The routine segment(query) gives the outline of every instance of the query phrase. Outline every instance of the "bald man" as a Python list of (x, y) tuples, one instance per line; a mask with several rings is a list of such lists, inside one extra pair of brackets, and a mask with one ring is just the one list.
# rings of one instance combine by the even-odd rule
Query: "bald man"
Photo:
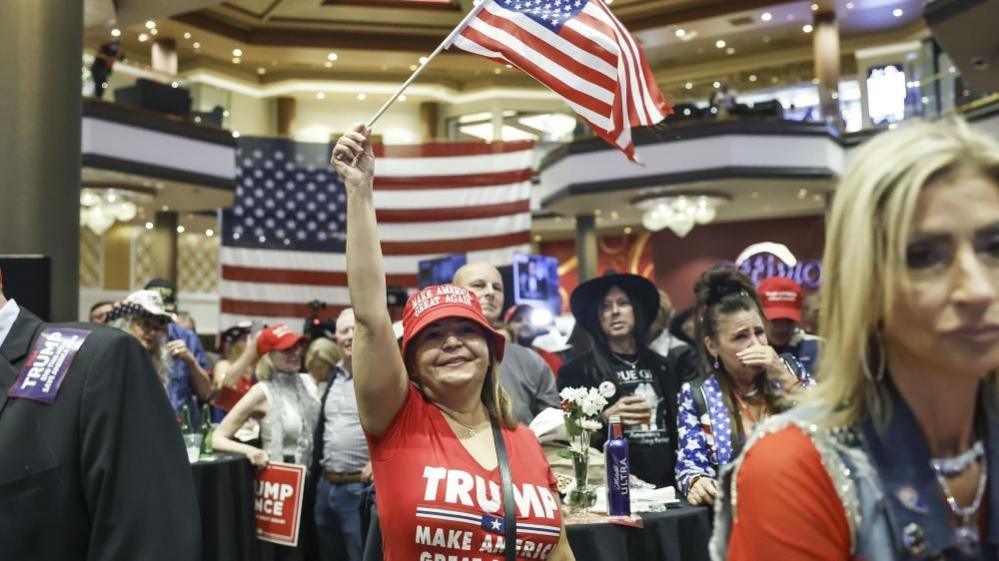
[[(553, 373), (541, 357), (530, 349), (514, 344), (508, 344), (500, 368), (500, 382), (511, 398), (514, 416), (525, 425), (529, 424), (541, 410), (551, 407), (560, 408), (560, 403)], [(453, 283), (469, 290), (476, 295), (485, 316), (492, 324), (497, 325), (504, 305), (504, 288), (501, 275), (495, 267), (484, 262), (466, 264), (455, 273)]]

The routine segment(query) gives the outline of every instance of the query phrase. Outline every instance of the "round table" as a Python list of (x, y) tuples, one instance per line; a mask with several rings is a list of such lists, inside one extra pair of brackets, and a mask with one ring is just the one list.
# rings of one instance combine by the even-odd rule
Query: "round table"
[[(665, 511), (640, 514), (644, 527), (640, 528), (603, 522), (582, 524), (569, 524), (566, 530), (577, 561), (640, 561), (657, 560), (680, 561), (709, 561), (708, 547), (712, 526), (712, 510), (705, 507), (692, 507), (684, 503)], [(254, 469), (242, 455), (218, 454), (215, 460), (191, 464), (202, 518), (203, 561), (262, 561), (274, 558), (257, 538), (253, 501)], [(380, 534), (369, 532), (365, 561), (380, 560)], [(372, 515), (372, 528), (377, 528), (377, 517)]]
[(712, 529), (712, 509), (705, 507), (693, 507), (684, 503), (661, 512), (640, 513), (644, 527), (640, 528), (608, 523), (567, 524), (567, 535), (577, 561), (636, 561), (657, 560), (680, 561), (709, 561), (708, 545)]
[(260, 561), (260, 551), (256, 534), (256, 523), (253, 504), (254, 492), (254, 469), (243, 455), (217, 453), (214, 460), (197, 462), (191, 465), (201, 514), (202, 532), (202, 561)]

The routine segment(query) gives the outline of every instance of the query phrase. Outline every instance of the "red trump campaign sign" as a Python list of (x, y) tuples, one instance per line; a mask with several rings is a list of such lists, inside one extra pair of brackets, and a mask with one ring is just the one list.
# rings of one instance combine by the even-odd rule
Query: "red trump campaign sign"
[(290, 546), (297, 546), (301, 515), (303, 490), (305, 477), (305, 466), (272, 462), (264, 469), (258, 471), (255, 486), (255, 498), (254, 502), (257, 525), (257, 537), (263, 540)]

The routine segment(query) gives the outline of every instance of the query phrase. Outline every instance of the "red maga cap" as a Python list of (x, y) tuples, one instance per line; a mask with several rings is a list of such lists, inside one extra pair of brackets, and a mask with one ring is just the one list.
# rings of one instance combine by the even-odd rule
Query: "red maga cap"
[(409, 298), (404, 309), (402, 353), (406, 357), (409, 343), (428, 325), (445, 318), (465, 318), (477, 323), (483, 330), (485, 336), (493, 341), (497, 360), (502, 360), (506, 341), (504, 336), (492, 328), (482, 311), (476, 296), (465, 288), (450, 284), (442, 284), (428, 287)]
[(800, 323), (802, 319), (803, 293), (802, 288), (794, 280), (784, 277), (771, 277), (761, 281), (757, 287), (757, 291), (762, 301), (764, 313), (768, 320), (787, 319)]
[(256, 344), (258, 354), (262, 356), (272, 351), (281, 351), (289, 349), (302, 342), (307, 341), (305, 337), (294, 332), (288, 327), (284, 325), (279, 325), (266, 328), (261, 332)]

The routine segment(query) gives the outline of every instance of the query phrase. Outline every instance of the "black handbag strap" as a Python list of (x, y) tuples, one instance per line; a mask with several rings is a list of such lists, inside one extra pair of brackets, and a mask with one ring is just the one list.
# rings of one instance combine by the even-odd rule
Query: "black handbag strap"
[(504, 442), (498, 421), (493, 417), (491, 420), (493, 436), (500, 473), (503, 494), (504, 528), (506, 545), (505, 550), (505, 557), (507, 561), (515, 561), (516, 557), (516, 509), (509, 463)]

